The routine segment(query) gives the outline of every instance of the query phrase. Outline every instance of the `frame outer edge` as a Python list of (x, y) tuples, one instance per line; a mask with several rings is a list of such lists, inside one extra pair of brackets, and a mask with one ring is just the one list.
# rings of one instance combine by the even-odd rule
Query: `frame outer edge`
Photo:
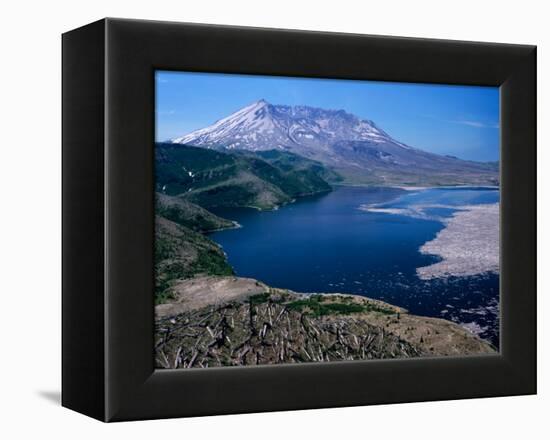
[[(535, 311), (534, 290), (525, 291), (529, 302), (519, 307), (528, 315), (516, 317), (519, 332), (511, 334), (511, 351), (491, 359), (469, 358), (355, 362), (357, 364), (308, 365), (273, 367), (232, 367), (231, 371), (154, 372), (148, 342), (153, 337), (144, 331), (143, 319), (153, 314), (146, 308), (150, 300), (145, 275), (140, 275), (141, 286), (133, 280), (128, 284), (123, 283), (125, 275), (144, 270), (151, 256), (136, 257), (131, 253), (144, 250), (128, 240), (130, 236), (142, 244), (148, 242), (145, 220), (124, 225), (124, 221), (148, 208), (149, 202), (144, 200), (153, 189), (148, 187), (149, 158), (146, 151), (151, 122), (146, 119), (152, 112), (149, 85), (138, 91), (153, 66), (171, 69), (252, 74), (269, 74), (270, 65), (276, 66), (279, 75), (358, 79), (374, 79), (391, 68), (394, 81), (417, 81), (426, 78), (435, 83), (503, 85), (534, 48), (526, 46), (379, 37), (210, 26), (109, 19), (108, 88), (109, 128), (106, 139), (109, 149), (108, 173), (109, 269), (108, 285), (112, 289), (106, 299), (106, 385), (108, 406), (105, 416), (108, 420), (123, 420), (307, 408), (526, 394), (532, 392), (535, 348), (533, 337), (535, 333), (530, 319)], [(527, 144), (528, 151), (522, 166), (513, 170), (522, 180), (535, 165), (536, 126), (529, 123), (529, 113), (521, 114), (537, 91), (531, 88), (515, 112), (520, 114), (516, 127), (524, 126), (527, 137), (534, 136)], [(242, 394), (251, 378), (257, 383), (268, 380), (280, 385), (268, 401), (261, 400), (249, 386), (251, 395)], [(338, 50), (353, 48), (354, 52), (364, 50), (375, 54), (384, 67), (370, 67)], [(321, 392), (303, 384), (312, 382), (312, 377), (326, 378), (328, 373), (333, 380), (330, 390), (324, 390), (314, 401), (306, 392)], [(534, 272), (514, 255), (505, 256), (520, 266), (516, 276), (531, 278)], [(345, 63), (334, 67), (315, 55), (322, 45), (326, 53)], [(510, 222), (531, 221), (536, 201), (530, 198), (525, 215), (512, 218)], [(390, 364), (395, 373), (404, 371), (401, 381), (408, 385), (399, 390), (392, 388)], [(519, 237), (529, 242), (522, 248), (523, 256), (534, 250), (534, 233), (526, 237), (522, 232)], [(397, 56), (405, 49), (411, 58), (418, 54), (426, 62), (410, 64)], [(253, 58), (260, 46), (266, 50), (275, 49), (271, 60)], [(303, 385), (293, 396), (285, 397), (283, 391), (290, 382)], [(237, 403), (225, 397), (226, 390), (241, 391)], [(423, 377), (420, 383), (410, 383), (405, 380), (414, 371)], [(299, 41), (290, 55), (282, 46), (292, 40)], [(345, 386), (356, 386), (344, 397), (335, 378)], [(371, 381), (379, 373), (384, 383), (367, 383), (367, 371)], [(513, 94), (521, 93), (521, 84), (512, 81)], [(513, 353), (521, 342), (527, 345), (516, 357)], [(445, 382), (445, 375), (454, 374), (453, 382)], [(514, 292), (514, 305), (521, 299), (521, 294)], [(514, 197), (517, 202), (523, 194), (521, 187)], [(234, 42), (244, 43), (236, 52)], [(123, 157), (130, 164), (121, 169)], [(528, 86), (534, 77), (526, 75)], [(359, 384), (352, 384), (353, 378), (361, 379)], [(313, 47), (315, 54), (304, 53)], [(396, 74), (395, 66), (404, 67)], [(141, 174), (131, 167), (141, 168)], [(471, 378), (474, 371), (479, 377)]]
[(109, 268), (109, 240), (110, 236), (109, 232), (110, 224), (109, 218), (110, 208), (109, 185), (110, 181), (109, 176), (109, 155), (110, 151), (109, 136), (109, 52), (109, 18), (104, 19), (104, 92), (105, 94), (104, 107), (104, 204), (105, 208), (104, 213), (104, 271), (105, 275), (104, 280), (104, 296), (103, 300), (105, 321), (104, 322), (104, 381), (103, 385), (104, 389), (104, 421), (108, 422), (111, 418), (110, 391), (109, 381), (110, 379), (109, 356), (109, 312), (108, 303), (110, 291), (109, 286), (110, 273)]
[(69, 408), (100, 420), (105, 420), (104, 367), (105, 344), (104, 335), (104, 244), (103, 240), (104, 190), (104, 138), (104, 21), (100, 20), (62, 35), (62, 246), (62, 406)]
[[(514, 330), (517, 334), (509, 336), (503, 347), (503, 354), (522, 384), (525, 394), (537, 394), (537, 243), (536, 239), (537, 223), (537, 46), (524, 46), (524, 50), (517, 63), (516, 68), (503, 85), (503, 91), (508, 91), (508, 98), (513, 105), (504, 111), (508, 114), (508, 124), (503, 125), (503, 137), (510, 145), (506, 152), (512, 157), (506, 162), (514, 164), (514, 169), (508, 169), (507, 184), (507, 192), (511, 194), (508, 210), (508, 218), (513, 220), (506, 223), (505, 228), (521, 228), (524, 234), (514, 231), (505, 243), (510, 249), (508, 253), (515, 253), (522, 259), (518, 278), (515, 282), (517, 291), (524, 294), (512, 296), (512, 301), (505, 301), (501, 317), (511, 322), (506, 331)], [(514, 170), (522, 179), (515, 182)], [(517, 268), (510, 268), (510, 273)]]

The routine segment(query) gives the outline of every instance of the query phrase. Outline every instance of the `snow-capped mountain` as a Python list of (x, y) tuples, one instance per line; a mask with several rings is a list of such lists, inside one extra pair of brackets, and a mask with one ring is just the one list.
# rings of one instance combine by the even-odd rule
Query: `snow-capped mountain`
[(172, 142), (198, 146), (221, 147), (228, 149), (267, 150), (276, 148), (283, 149), (295, 149), (299, 144), (305, 148), (327, 146), (341, 140), (368, 141), (379, 143), (391, 141), (405, 148), (406, 146), (395, 141), (386, 133), (369, 120), (363, 120), (342, 110), (327, 110), (305, 106), (273, 105), (262, 99), (249, 105), (203, 129), (197, 130), (186, 135), (172, 140)]
[[(385, 179), (388, 175), (397, 173), (414, 174), (421, 172), (435, 172), (439, 173), (447, 171), (455, 176), (461, 173), (469, 174), (490, 173), (489, 181), (498, 181), (495, 170), (488, 170), (487, 164), (480, 164), (426, 152), (409, 146), (396, 140), (370, 120), (360, 118), (343, 110), (330, 110), (305, 106), (273, 105), (262, 99), (247, 106), (205, 128), (194, 131), (186, 135), (171, 140), (172, 143), (223, 150), (239, 150), (258, 151), (278, 149), (286, 151), (316, 160), (339, 169), (353, 169), (379, 176), (378, 180)], [(458, 181), (454, 176), (452, 181)]]

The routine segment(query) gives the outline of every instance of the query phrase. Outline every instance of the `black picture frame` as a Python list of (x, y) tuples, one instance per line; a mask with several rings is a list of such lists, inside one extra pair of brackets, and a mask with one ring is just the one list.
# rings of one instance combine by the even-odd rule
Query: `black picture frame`
[[(103, 421), (113, 421), (421, 401), (529, 394), (536, 393), (536, 46), (419, 39), (115, 19), (105, 19), (62, 35), (63, 64), (63, 340), (62, 405)], [(501, 340), (500, 354), (477, 357), (360, 361), (291, 365), (155, 371), (153, 355), (154, 320), (153, 288), (154, 178), (154, 69), (410, 82), (499, 86), (501, 101)]]

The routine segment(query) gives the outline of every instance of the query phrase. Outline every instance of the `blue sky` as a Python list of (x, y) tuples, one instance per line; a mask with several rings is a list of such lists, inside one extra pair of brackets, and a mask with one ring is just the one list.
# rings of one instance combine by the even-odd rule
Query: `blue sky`
[(183, 135), (198, 128), (202, 128), (257, 100), (262, 98), (273, 104), (302, 105), (333, 109), (343, 109), (365, 119), (370, 119), (396, 139), (414, 147), (441, 154), (449, 154), (464, 159), (484, 161), (499, 160), (499, 90), (495, 87), (461, 86), (345, 80), (319, 79), (246, 75), (199, 73), (156, 71), (156, 140), (162, 141)]

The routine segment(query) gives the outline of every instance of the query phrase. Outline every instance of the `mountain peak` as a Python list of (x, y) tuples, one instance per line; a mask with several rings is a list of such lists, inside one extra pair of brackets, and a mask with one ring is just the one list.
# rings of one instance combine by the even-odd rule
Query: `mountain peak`
[(247, 106), (246, 106), (241, 110), (248, 109), (252, 110), (262, 108), (267, 106), (270, 105), (264, 98), (255, 101)]

